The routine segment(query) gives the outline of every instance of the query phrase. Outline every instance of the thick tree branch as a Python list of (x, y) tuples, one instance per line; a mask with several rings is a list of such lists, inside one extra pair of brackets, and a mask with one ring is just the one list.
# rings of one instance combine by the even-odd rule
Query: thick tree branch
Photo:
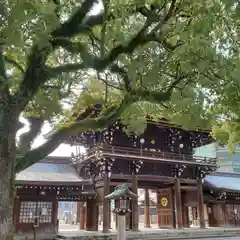
[(73, 64), (69, 63), (71, 64), (64, 64), (54, 68), (48, 68), (47, 73), (49, 78), (53, 78), (59, 76), (60, 74), (64, 72), (64, 73), (75, 72), (81, 69), (87, 68), (86, 67), (85, 63), (71, 63)]
[[(11, 104), (16, 105), (16, 111), (21, 112), (36, 93), (41, 85), (45, 83), (49, 78), (45, 71), (45, 63), (48, 56), (53, 49), (50, 45), (48, 46), (41, 47), (36, 44), (32, 49), (30, 54), (27, 60), (27, 68), (24, 75), (23, 79), (18, 89), (14, 95)], [(82, 5), (78, 9), (65, 23), (61, 24), (59, 28), (52, 32), (53, 38), (58, 37), (70, 37), (74, 36), (77, 32), (76, 31), (77, 27), (82, 21), (86, 15), (97, 1), (95, 0), (85, 0)]]
[[(84, 19), (80, 25), (76, 27), (78, 33), (89, 33), (92, 29), (94, 26), (101, 25), (103, 24), (105, 20), (104, 16), (104, 12), (98, 13), (100, 14), (90, 16)], [(109, 14), (106, 21), (110, 21), (116, 18), (111, 14)]]
[(126, 91), (130, 94), (131, 94), (133, 98), (137, 101), (147, 101), (156, 103), (160, 103), (165, 102), (169, 100), (172, 93), (173, 89), (177, 87), (180, 82), (188, 76), (181, 74), (179, 71), (179, 67), (177, 70), (177, 74), (173, 77), (175, 77), (175, 80), (167, 87), (163, 90), (159, 91), (153, 91), (145, 88), (139, 87), (141, 88), (132, 88), (131, 85), (131, 80), (128, 75), (127, 71), (123, 68), (118, 66), (117, 64), (113, 64), (110, 68), (111, 71), (120, 75), (122, 78), (125, 84), (125, 86), (130, 86), (128, 88), (126, 87)]
[(101, 81), (107, 86), (121, 91), (125, 90), (123, 89), (117, 85), (113, 85), (115, 84), (108, 81), (109, 80), (104, 79), (99, 76), (98, 79)]
[(111, 107), (107, 112), (100, 117), (96, 118), (90, 118), (75, 122), (61, 128), (53, 134), (47, 142), (41, 145), (41, 146), (26, 153), (23, 157), (18, 157), (16, 165), (16, 173), (28, 167), (42, 159), (52, 152), (65, 140), (72, 135), (77, 134), (75, 133), (91, 130), (97, 130), (105, 128), (114, 123), (116, 120), (123, 112), (127, 106), (134, 102), (133, 101), (130, 96), (125, 96), (122, 102), (118, 107), (116, 106)]
[(168, 21), (173, 15), (175, 11), (176, 7), (176, 0), (172, 0), (171, 3), (170, 7), (169, 8), (168, 12), (164, 20), (164, 21)]
[[(68, 64), (54, 68), (49, 69), (51, 72), (49, 77), (53, 77), (51, 74), (59, 74), (62, 72), (67, 72), (76, 71), (83, 68), (92, 68), (99, 71), (103, 70), (117, 59), (119, 55), (124, 54), (130, 54), (138, 47), (152, 41), (163, 43), (163, 41), (156, 37), (154, 33), (146, 36), (144, 35), (145, 27), (139, 33), (134, 36), (127, 44), (121, 44), (114, 48), (102, 59), (89, 53), (84, 45), (80, 43), (72, 42), (69, 40), (61, 38), (62, 39), (55, 39), (52, 43), (56, 46), (60, 46), (64, 48), (68, 51), (72, 53), (80, 53), (83, 59), (83, 63), (77, 64)], [(172, 46), (169, 44), (168, 48), (174, 49), (181, 45)]]
[(136, 88), (138, 89), (133, 89), (131, 92), (131, 94), (135, 97), (136, 101), (146, 101), (154, 103), (160, 103), (165, 102), (170, 100), (171, 94), (173, 92), (169, 91), (153, 91), (141, 88)]
[(34, 140), (41, 131), (42, 125), (43, 127), (44, 120), (40, 118), (30, 117), (26, 118), (29, 122), (30, 126), (29, 125), (30, 130), (27, 132), (20, 135), (20, 137), (17, 152), (22, 155), (24, 154), (31, 149), (31, 145)]
[[(23, 80), (13, 98), (12, 104), (16, 105), (19, 112), (23, 110), (28, 103), (36, 93), (41, 85), (42, 85), (50, 78), (54, 75), (56, 76), (62, 72), (76, 71), (81, 68), (92, 68), (98, 71), (102, 70), (112, 63), (122, 54), (130, 54), (138, 47), (152, 41), (156, 41), (156, 38), (152, 38), (152, 35), (146, 35), (146, 31), (149, 25), (154, 21), (151, 17), (147, 19), (143, 27), (128, 43), (119, 45), (114, 48), (102, 58), (96, 57), (89, 53), (84, 45), (78, 44), (78, 50), (76, 50), (76, 44), (64, 39), (58, 39), (65, 37), (71, 37), (79, 33), (79, 29), (77, 27), (84, 23), (84, 19), (93, 6), (96, 0), (85, 0), (75, 13), (64, 23), (57, 29), (52, 32), (53, 40), (52, 39), (53, 49), (49, 46), (45, 46), (45, 49), (41, 48), (37, 45), (34, 46), (27, 62), (27, 68), (25, 72)], [(74, 64), (57, 67), (57, 68), (50, 70), (51, 73), (46, 72), (45, 65), (46, 59), (50, 52), (58, 46), (61, 46), (72, 52), (80, 52), (83, 60), (83, 64)]]
[[(43, 158), (49, 154), (57, 148), (64, 140), (73, 135), (77, 132), (85, 132), (83, 131), (102, 129), (110, 125), (117, 120), (126, 107), (135, 102), (140, 101), (147, 101), (151, 102), (160, 103), (160, 104), (164, 102), (169, 101), (172, 91), (177, 85), (180, 81), (180, 77), (179, 79), (175, 81), (168, 87), (166, 91), (153, 91), (145, 89), (140, 88), (136, 89), (130, 89), (126, 96), (119, 107), (113, 106), (108, 112), (108, 114), (102, 116), (94, 119), (90, 118), (78, 121), (63, 127), (54, 133), (47, 142), (39, 147), (28, 152), (22, 157), (17, 160), (16, 171), (18, 172), (34, 163)], [(125, 78), (128, 76), (124, 74)]]
[(6, 75), (5, 62), (5, 58), (3, 54), (3, 47), (0, 43), (0, 84), (5, 81), (7, 77)]
[(3, 52), (3, 45), (0, 44), (0, 99), (1, 107), (3, 107), (2, 103), (3, 104), (7, 104), (11, 97), (10, 95), (9, 88), (8, 80), (6, 72), (5, 59)]
[(19, 70), (20, 70), (20, 72), (24, 73), (24, 69), (23, 68), (17, 61), (12, 58), (9, 57), (5, 55), (4, 57), (6, 62), (7, 62), (15, 67)]
[(28, 103), (33, 97), (37, 92), (40, 86), (45, 83), (48, 79), (48, 77), (45, 71), (45, 64), (47, 57), (51, 50), (48, 46), (43, 49), (39, 48), (36, 44), (32, 49), (31, 53), (28, 58), (27, 63), (27, 68), (24, 74), (24, 76), (22, 82), (21, 82), (19, 87), (13, 96), (11, 104), (15, 105), (16, 111), (20, 112), (24, 110), (24, 109)]
[(114, 73), (118, 74), (122, 77), (124, 84), (125, 90), (128, 92), (130, 92), (132, 88), (131, 85), (131, 81), (128, 76), (127, 70), (118, 66), (117, 64), (113, 64), (110, 68), (110, 70)]
[(79, 26), (80, 26), (83, 20), (89, 12), (98, 1), (96, 0), (85, 0), (75, 13), (64, 23), (57, 29), (54, 31), (53, 31), (52, 35), (54, 38), (57, 37), (71, 37), (79, 33), (78, 25)]

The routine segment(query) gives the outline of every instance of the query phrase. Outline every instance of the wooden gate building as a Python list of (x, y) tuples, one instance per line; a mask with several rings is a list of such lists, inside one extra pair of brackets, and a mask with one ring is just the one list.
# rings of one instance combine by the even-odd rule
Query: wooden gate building
[(205, 178), (204, 187), (205, 191), (211, 196), (211, 199), (206, 198), (205, 202), (207, 207), (207, 210), (209, 226), (214, 227), (224, 226), (225, 227), (240, 227), (240, 174), (228, 173), (220, 173), (216, 172)]
[(92, 182), (84, 179), (79, 176), (75, 168), (71, 163), (70, 158), (52, 157), (48, 157), (17, 174), (15, 183), (16, 185), (16, 194), (13, 213), (13, 221), (16, 233), (33, 233), (34, 217), (37, 216), (39, 225), (36, 229), (36, 233), (57, 233), (58, 223), (57, 219), (58, 211), (58, 201), (64, 201), (91, 202), (96, 197), (96, 193), (93, 188)]
[[(210, 143), (212, 139), (208, 131), (187, 131), (178, 126), (174, 126), (164, 121), (155, 122), (149, 121), (146, 130), (140, 137), (133, 134), (129, 136), (124, 131), (124, 126), (117, 122), (107, 129), (100, 132), (87, 132), (71, 137), (70, 143), (77, 145), (83, 145), (87, 148), (85, 155), (79, 154), (73, 157), (75, 166), (79, 171), (80, 176), (86, 179), (92, 179), (98, 195), (95, 202), (96, 206), (103, 205), (103, 232), (108, 232), (110, 227), (110, 203), (103, 198), (117, 185), (123, 183), (127, 183), (133, 192), (137, 193), (138, 188), (149, 189), (154, 189), (158, 195), (158, 226), (162, 228), (182, 228), (188, 226), (188, 206), (192, 206), (196, 207), (200, 227), (205, 227), (203, 185), (203, 180), (205, 176), (217, 170), (216, 158), (206, 158), (194, 156), (194, 148)], [(127, 218), (127, 228), (134, 231), (138, 231), (139, 221), (138, 201), (131, 201), (131, 212)], [(80, 117), (83, 118), (93, 114), (97, 115), (99, 110), (94, 111), (87, 111)], [(148, 206), (149, 199), (146, 199), (146, 213), (149, 213)], [(95, 219), (99, 216), (90, 215)], [(93, 218), (92, 222), (97, 222)], [(146, 222), (146, 227), (150, 224)]]
[[(45, 218), (40, 221), (41, 229), (52, 229), (56, 227), (57, 203), (58, 199), (86, 202), (86, 206), (80, 203), (80, 228), (93, 231), (98, 230), (99, 222), (99, 210), (101, 205), (103, 233), (110, 230), (111, 215), (110, 203), (104, 197), (112, 191), (116, 185), (124, 183), (128, 184), (131, 190), (137, 194), (139, 188), (145, 189), (144, 213), (145, 217), (145, 227), (150, 227), (150, 210), (149, 189), (157, 193), (157, 223), (159, 228), (181, 228), (195, 226), (203, 228), (207, 226), (215, 227), (224, 226), (240, 226), (240, 179), (239, 175), (216, 173), (217, 167), (217, 158), (198, 157), (194, 155), (194, 149), (209, 143), (213, 141), (208, 131), (187, 131), (178, 126), (171, 125), (165, 121), (153, 122), (149, 120), (144, 134), (139, 136), (126, 134), (123, 125), (117, 122), (104, 131), (93, 132), (89, 131), (71, 137), (68, 142), (77, 148), (76, 154), (72, 155), (71, 162), (59, 159), (56, 164), (48, 160), (44, 160), (20, 173), (16, 178), (17, 194), (15, 202), (14, 221), (17, 231), (25, 231), (31, 228), (33, 219), (29, 217), (36, 212), (38, 204), (46, 213)], [(127, 216), (127, 230), (139, 231), (139, 212), (138, 201), (131, 200), (131, 212)], [(84, 118), (98, 113), (97, 108), (95, 112), (88, 110), (79, 118)], [(80, 153), (78, 147), (83, 145), (86, 149), (86, 153)]]

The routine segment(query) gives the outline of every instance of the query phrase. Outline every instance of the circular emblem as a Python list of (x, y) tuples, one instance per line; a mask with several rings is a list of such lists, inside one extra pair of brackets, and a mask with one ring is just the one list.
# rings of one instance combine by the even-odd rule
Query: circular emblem
[(168, 205), (168, 199), (166, 197), (162, 197), (161, 200), (161, 205), (165, 207)]

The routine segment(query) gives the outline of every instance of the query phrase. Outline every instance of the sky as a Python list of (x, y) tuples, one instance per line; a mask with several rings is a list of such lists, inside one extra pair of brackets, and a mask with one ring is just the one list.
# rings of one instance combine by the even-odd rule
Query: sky
[[(55, 151), (50, 154), (50, 156), (71, 156), (71, 153), (75, 153), (75, 147), (67, 144), (61, 144)], [(47, 123), (43, 126), (41, 134), (37, 137), (33, 143), (32, 148), (38, 147), (39, 146), (45, 142), (47, 140), (42, 136), (52, 130), (51, 126)], [(20, 119), (21, 123), (22, 122), (27, 125), (17, 132), (17, 136), (21, 135), (24, 131), (25, 132), (29, 130), (29, 124), (27, 120), (22, 117)]]

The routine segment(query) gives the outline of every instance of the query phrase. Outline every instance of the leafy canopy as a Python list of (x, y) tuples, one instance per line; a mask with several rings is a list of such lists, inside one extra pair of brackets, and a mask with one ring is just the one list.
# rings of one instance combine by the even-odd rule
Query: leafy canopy
[[(230, 0), (145, 0), (118, 1), (106, 0), (100, 2), (92, 0), (82, 0), (62, 1), (58, 0), (24, 1), (9, 0), (2, 9), (0, 41), (1, 45), (0, 72), (1, 80), (0, 84), (15, 113), (25, 115), (31, 123), (31, 130), (20, 138), (19, 151), (22, 155), (17, 162), (17, 172), (49, 154), (65, 139), (76, 132), (105, 128), (120, 118), (128, 127), (126, 131), (141, 133), (146, 125), (146, 116), (156, 119), (163, 118), (189, 129), (198, 128), (210, 128), (214, 125), (213, 133), (217, 137), (219, 130), (223, 139), (238, 142), (238, 88), (239, 50), (238, 46), (239, 16), (239, 2)], [(30, 144), (40, 131), (43, 121), (49, 121), (54, 125), (56, 130), (46, 143), (36, 149), (30, 149)], [(88, 107), (97, 103), (103, 104), (104, 108), (99, 118), (89, 118), (76, 122), (76, 117)], [(225, 129), (226, 119), (230, 122)], [(5, 104), (2, 100), (1, 105)]]

